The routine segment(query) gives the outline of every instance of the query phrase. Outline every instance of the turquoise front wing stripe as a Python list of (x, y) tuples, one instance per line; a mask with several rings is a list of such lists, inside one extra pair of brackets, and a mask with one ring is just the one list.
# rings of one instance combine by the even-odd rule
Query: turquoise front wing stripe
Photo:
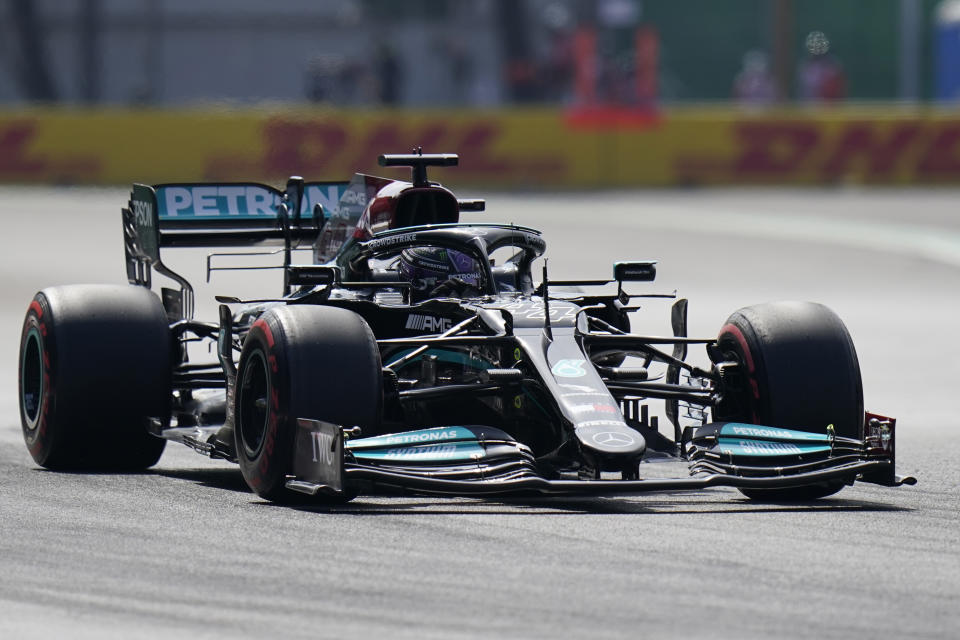
[(453, 426), (449, 427), (433, 428), (346, 441), (345, 445), (347, 449), (353, 451), (389, 447), (400, 447), (423, 444), (437, 444), (468, 440), (476, 442), (476, 435), (468, 429), (461, 427)]
[(719, 435), (724, 436), (744, 438), (757, 438), (775, 441), (797, 441), (830, 442), (830, 436), (824, 433), (817, 433), (758, 425), (739, 423), (729, 423), (722, 426)]
[(720, 454), (739, 456), (772, 457), (778, 456), (801, 455), (815, 453), (826, 453), (831, 451), (831, 447), (827, 445), (789, 442), (771, 442), (759, 440), (739, 440), (727, 438), (719, 438), (716, 449)]
[(354, 457), (363, 460), (433, 462), (468, 461), (480, 459), (485, 455), (485, 450), (476, 443), (454, 442), (445, 442), (447, 443), (410, 446), (403, 446), (387, 449), (365, 450), (352, 450)]

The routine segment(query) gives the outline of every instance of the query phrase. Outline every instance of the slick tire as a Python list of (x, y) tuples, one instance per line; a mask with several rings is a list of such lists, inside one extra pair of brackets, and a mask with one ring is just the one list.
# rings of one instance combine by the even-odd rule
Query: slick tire
[(375, 427), (380, 421), (382, 402), (382, 373), (379, 349), (371, 329), (359, 315), (347, 310), (331, 307), (289, 305), (271, 308), (254, 322), (245, 339), (238, 368), (234, 398), (235, 450), (243, 476), (249, 487), (260, 496), (271, 501), (291, 502), (302, 498), (285, 488), (286, 480), (292, 469), (297, 418), (311, 418), (346, 426)]
[(171, 333), (163, 306), (157, 296), (145, 288), (126, 285), (73, 285), (44, 289), (35, 296), (28, 309), (23, 326), (19, 356), (19, 404), (23, 434), (30, 454), (41, 467), (57, 470), (114, 471), (147, 469), (159, 460), (166, 441), (148, 433), (148, 418), (156, 418), (165, 424), (170, 414), (172, 367)]
[[(743, 308), (732, 314), (720, 332), (718, 342), (721, 351), (731, 355), (743, 365), (746, 382), (735, 397), (726, 398), (714, 412), (716, 420), (743, 422), (825, 433), (831, 423), (837, 436), (862, 439), (864, 408), (860, 367), (854, 346), (846, 327), (836, 314), (823, 305), (807, 302), (775, 302)], [(740, 489), (750, 498), (774, 501), (806, 501), (832, 495), (846, 486), (842, 480), (826, 483), (783, 489)]]

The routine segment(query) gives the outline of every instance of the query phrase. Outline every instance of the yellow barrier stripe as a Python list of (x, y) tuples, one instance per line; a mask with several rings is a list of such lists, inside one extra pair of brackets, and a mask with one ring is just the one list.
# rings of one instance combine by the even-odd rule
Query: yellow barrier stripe
[(461, 153), (461, 168), (437, 171), (433, 178), (457, 186), (564, 188), (667, 186), (689, 184), (818, 184), (842, 181), (894, 184), (960, 182), (960, 115), (953, 111), (884, 105), (860, 105), (842, 108), (780, 109), (758, 112), (718, 106), (673, 107), (655, 112), (619, 109), (567, 110), (541, 108), (494, 110), (369, 110), (216, 108), (173, 110), (100, 109), (37, 109), (0, 111), (0, 182), (122, 184), (138, 181), (254, 180), (280, 182), (293, 173), (312, 179), (345, 179), (358, 170), (390, 176), (393, 172), (376, 167), (377, 154), (404, 151), (422, 145), (426, 151)]

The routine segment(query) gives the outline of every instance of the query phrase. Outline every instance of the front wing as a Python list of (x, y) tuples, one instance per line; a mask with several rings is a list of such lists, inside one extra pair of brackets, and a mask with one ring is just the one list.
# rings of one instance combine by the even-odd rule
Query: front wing
[[(498, 429), (479, 426), (443, 427), (354, 440), (346, 439), (343, 427), (316, 420), (299, 419), (295, 446), (293, 476), (287, 483), (288, 489), (312, 495), (355, 495), (377, 487), (398, 488), (424, 493), (475, 496), (520, 494), (605, 496), (722, 487), (749, 489), (777, 489), (840, 481), (849, 484), (858, 480), (889, 486), (916, 483), (914, 478), (894, 475), (893, 425), (872, 420), (864, 441), (829, 438), (829, 442), (812, 443), (810, 433), (752, 425), (710, 424), (688, 433), (683, 440), (690, 466), (691, 477), (628, 480), (610, 479), (549, 479), (542, 476), (529, 449)], [(742, 440), (730, 440), (733, 433)]]

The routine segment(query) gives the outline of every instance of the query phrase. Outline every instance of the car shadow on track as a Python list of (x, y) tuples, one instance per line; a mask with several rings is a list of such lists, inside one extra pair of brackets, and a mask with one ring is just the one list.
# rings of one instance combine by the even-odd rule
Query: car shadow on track
[(333, 504), (305, 496), (286, 504), (275, 503), (258, 498), (247, 486), (238, 470), (234, 468), (206, 469), (154, 469), (143, 473), (191, 481), (206, 487), (250, 494), (251, 502), (260, 506), (288, 509), (319, 514), (334, 513), (362, 516), (395, 515), (409, 513), (432, 515), (536, 515), (635, 514), (665, 515), (710, 514), (852, 512), (894, 512), (913, 511), (912, 508), (866, 500), (837, 497), (801, 502), (765, 502), (749, 500), (731, 492), (701, 491), (666, 492), (644, 497), (575, 497), (527, 496), (490, 498), (464, 497), (439, 497), (400, 491), (364, 494), (350, 502)]
[(238, 470), (234, 469), (165, 469), (98, 471), (74, 470), (52, 470), (35, 467), (34, 471), (52, 476), (137, 477), (141, 478), (158, 477), (175, 478), (189, 481), (204, 486), (219, 489), (252, 494)]
[(530, 507), (542, 506), (553, 509), (561, 509), (584, 514), (648, 514), (655, 515), (717, 514), (773, 513), (856, 512), (897, 512), (914, 510), (906, 507), (860, 500), (848, 500), (837, 498), (798, 502), (761, 502), (738, 498), (731, 499), (727, 498), (707, 499), (706, 494), (700, 499), (691, 499), (690, 494), (683, 494), (675, 502), (661, 499), (637, 501), (620, 498), (598, 498), (578, 500), (567, 500), (560, 504), (528, 500), (520, 502), (510, 501), (511, 504), (523, 504)]
[(618, 498), (503, 498), (495, 499), (418, 497), (409, 495), (391, 496), (386, 500), (364, 501), (375, 496), (363, 496), (352, 502), (334, 505), (305, 502), (292, 505), (276, 505), (266, 501), (258, 502), (265, 506), (279, 506), (317, 514), (332, 513), (362, 516), (378, 516), (411, 513), (431, 515), (631, 515), (743, 514), (748, 513), (786, 513), (891, 512), (914, 511), (910, 508), (861, 500), (838, 498), (804, 502), (782, 503), (763, 503), (739, 499), (707, 499), (706, 495), (692, 501), (689, 493), (673, 502), (662, 500), (641, 500)]
[(151, 471), (155, 475), (186, 480), (208, 487), (244, 493), (249, 493), (253, 495), (237, 468), (223, 468), (219, 469), (167, 469)]

